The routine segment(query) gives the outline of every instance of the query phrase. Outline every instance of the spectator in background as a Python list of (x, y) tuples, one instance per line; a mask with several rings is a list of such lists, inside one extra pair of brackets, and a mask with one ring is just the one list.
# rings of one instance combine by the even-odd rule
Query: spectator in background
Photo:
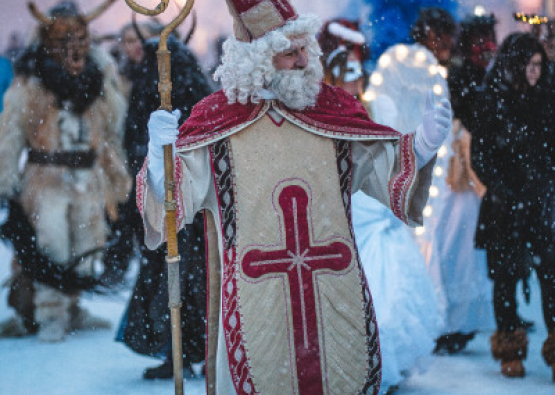
[(119, 42), (121, 57), (119, 60), (119, 69), (123, 80), (125, 97), (129, 98), (133, 82), (142, 75), (140, 68), (144, 55), (144, 49), (145, 41), (153, 37), (157, 37), (161, 32), (164, 26), (155, 21), (148, 21), (139, 23), (130, 23), (126, 25), (121, 29), (119, 37)]
[(497, 330), (491, 338), (491, 348), (494, 359), (501, 360), (501, 373), (508, 377), (523, 377), (525, 373), (523, 362), (527, 355), (528, 341), (526, 332), (520, 328), (520, 321), (517, 314), (516, 285), (520, 279), (528, 277), (531, 270), (536, 270), (541, 292), (543, 313), (548, 335), (542, 349), (544, 360), (551, 368), (555, 377), (555, 251), (553, 242), (555, 234), (554, 160), (555, 141), (551, 87), (548, 83), (548, 59), (542, 44), (531, 34), (515, 33), (508, 36), (500, 46), (494, 65), (485, 78), (483, 89), (477, 97), (473, 120), (469, 127), (473, 134), (472, 153), (472, 167), (487, 188), (481, 207), (476, 234), (476, 247), (486, 249), (489, 274), (494, 284), (493, 299)]
[(458, 45), (462, 61), (460, 65), (451, 67), (448, 79), (455, 119), (452, 133), (448, 140), (451, 146), (449, 164), (446, 180), (448, 185), (445, 191), (439, 198), (443, 201), (438, 217), (437, 226), (433, 233), (431, 253), (428, 269), (433, 279), (443, 315), (445, 324), (442, 334), (436, 341), (435, 353), (455, 353), (463, 350), (477, 331), (490, 331), (494, 326), (492, 306), (491, 286), (487, 276), (486, 259), (486, 251), (474, 249), (474, 237), (480, 204), (485, 188), (470, 167), (470, 134), (466, 128), (470, 124), (473, 104), (476, 99), (476, 90), (482, 83), (488, 65), (493, 58), (497, 47), (495, 37), (495, 17), (491, 16), (469, 16), (462, 22)]
[[(173, 377), (170, 317), (168, 305), (167, 270), (165, 259), (165, 246), (152, 250), (147, 249), (144, 243), (144, 230), (142, 220), (136, 205), (136, 185), (134, 183), (129, 201), (119, 206), (119, 218), (114, 227), (117, 236), (116, 243), (106, 254), (107, 266), (120, 271), (112, 270), (113, 280), (120, 282), (134, 252), (135, 241), (139, 247), (140, 269), (133, 293), (121, 323), (117, 338), (138, 353), (162, 359), (163, 363), (159, 366), (145, 370), (144, 379), (163, 379)], [(205, 348), (206, 274), (204, 262), (204, 217), (199, 213), (194, 221), (179, 233), (179, 253), (182, 258), (180, 268), (183, 303), (182, 310), (182, 333), (185, 369), (192, 375), (191, 364), (203, 362)], [(150, 113), (161, 105), (158, 90), (158, 73), (156, 52), (158, 48), (158, 38), (153, 38), (143, 43), (141, 51), (135, 50), (134, 54), (143, 53), (142, 61), (133, 65), (134, 70), (125, 129), (124, 143), (129, 171), (135, 176), (143, 166), (149, 143), (147, 124)], [(193, 106), (211, 92), (209, 83), (192, 52), (172, 35), (168, 38), (168, 48), (171, 52), (172, 74), (172, 107), (181, 113), (181, 120), (187, 119)]]
[(326, 22), (318, 36), (318, 40), (323, 53), (322, 61), (323, 63), (326, 83), (343, 88), (358, 99), (362, 100), (363, 91), (367, 83), (367, 74), (363, 67), (363, 63), (369, 58), (370, 53), (364, 36), (359, 30), (357, 22), (341, 19)]
[(546, 53), (547, 57), (550, 62), (555, 62), (555, 21), (551, 20), (550, 19), (547, 23), (543, 23), (535, 25), (532, 25), (532, 32), (539, 40), (543, 46)]
[[(555, 20), (549, 20), (548, 22), (537, 25), (532, 25), (532, 33), (538, 38), (542, 45), (546, 53), (548, 60), (548, 70), (547, 83), (555, 88), (555, 24)], [(555, 92), (555, 89), (551, 90)]]
[[(131, 95), (134, 84), (145, 84), (144, 80), (155, 76), (148, 73), (157, 73), (157, 70), (146, 69), (144, 58), (145, 54), (144, 50), (146, 39), (158, 36), (163, 27), (158, 22), (146, 22), (138, 24), (131, 23), (123, 27), (120, 34), (121, 40), (120, 45), (123, 55), (119, 60), (119, 71), (122, 78), (122, 90), (128, 102), (128, 106), (125, 127), (124, 146), (127, 158), (126, 162), (131, 174), (135, 176), (141, 166), (146, 154), (146, 141), (140, 131), (140, 111), (145, 109), (141, 105), (148, 100), (142, 99), (140, 91), (135, 91), (134, 96)], [(117, 286), (122, 284), (131, 260), (135, 255), (135, 238), (142, 239), (136, 225), (140, 223), (140, 218), (135, 217), (136, 211), (133, 188), (129, 200), (118, 205), (116, 219), (110, 222), (111, 232), (111, 239), (104, 258), (104, 271), (101, 277), (103, 283), (109, 286)], [(143, 94), (156, 94), (156, 86), (152, 87), (148, 86), (148, 90)], [(139, 248), (139, 255), (143, 252), (143, 248)], [(139, 241), (139, 247), (143, 243)]]

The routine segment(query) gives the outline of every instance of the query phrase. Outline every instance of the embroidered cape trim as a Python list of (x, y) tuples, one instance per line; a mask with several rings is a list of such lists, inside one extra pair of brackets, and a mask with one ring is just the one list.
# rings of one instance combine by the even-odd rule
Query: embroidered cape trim
[(374, 123), (368, 116), (367, 112), (360, 102), (342, 89), (323, 84), (315, 106), (306, 109), (302, 111), (295, 111), (274, 100), (264, 101), (258, 104), (249, 103), (244, 105), (239, 103), (229, 104), (223, 91), (219, 91), (209, 96), (196, 105), (191, 115), (180, 129), (180, 134), (176, 144), (177, 152), (183, 152), (205, 146), (232, 135), (244, 129), (265, 115), (268, 110), (272, 107), (286, 119), (305, 130), (324, 137), (356, 141), (391, 140), (396, 141), (400, 139), (401, 134), (386, 126)]

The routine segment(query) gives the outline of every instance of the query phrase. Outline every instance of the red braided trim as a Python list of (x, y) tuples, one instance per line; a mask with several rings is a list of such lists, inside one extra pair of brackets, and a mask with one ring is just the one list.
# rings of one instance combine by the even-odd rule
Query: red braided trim
[(407, 217), (410, 192), (416, 179), (417, 170), (416, 159), (413, 142), (414, 138), (413, 134), (402, 135), (399, 144), (400, 156), (400, 170), (390, 181), (389, 186), (390, 202), (391, 208), (395, 216), (407, 223), (408, 219)]

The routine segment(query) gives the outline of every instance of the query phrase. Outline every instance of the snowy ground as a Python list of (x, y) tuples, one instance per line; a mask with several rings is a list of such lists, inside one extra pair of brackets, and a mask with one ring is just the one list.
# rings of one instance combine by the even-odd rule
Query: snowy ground
[[(156, 360), (136, 355), (121, 344), (112, 341), (129, 292), (113, 296), (88, 296), (83, 303), (95, 314), (110, 318), (114, 328), (110, 331), (80, 332), (68, 337), (65, 342), (58, 344), (43, 344), (32, 337), (20, 339), (0, 339), (0, 395), (119, 395), (123, 394), (142, 395), (169, 395), (174, 393), (173, 381), (146, 382), (141, 376), (143, 369), (159, 364)], [(402, 384), (396, 395), (518, 395), (526, 394), (546, 395), (555, 393), (555, 383), (551, 383), (551, 373), (541, 358), (540, 349), (546, 334), (542, 321), (539, 305), (539, 291), (533, 279), (531, 306), (521, 304), (521, 314), (536, 321), (537, 330), (530, 337), (529, 357), (526, 362), (527, 378), (510, 380), (500, 376), (498, 363), (492, 360), (489, 353), (488, 334), (479, 335), (462, 354), (455, 356), (431, 357), (426, 371), (414, 374)], [(0, 282), (4, 281), (8, 275), (11, 252), (0, 243)], [(203, 379), (192, 379), (185, 382), (185, 395), (205, 395), (205, 385)], [(7, 291), (3, 288), (0, 292), (0, 321), (11, 315), (6, 303)]]

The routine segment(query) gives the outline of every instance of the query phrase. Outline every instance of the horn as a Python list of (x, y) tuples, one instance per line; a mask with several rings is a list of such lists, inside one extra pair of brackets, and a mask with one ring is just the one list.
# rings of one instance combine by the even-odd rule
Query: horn
[(188, 44), (194, 33), (196, 29), (197, 25), (197, 19), (196, 12), (194, 9), (192, 12), (192, 25), (189, 32), (186, 37), (184, 41), (185, 44)]
[(132, 16), (132, 26), (138, 38), (141, 42), (143, 46), (145, 45), (146, 41), (145, 37), (143, 36), (137, 23), (136, 17), (137, 13), (133, 13)]
[(48, 17), (40, 11), (39, 11), (34, 2), (28, 2), (28, 7), (31, 13), (36, 19), (42, 23), (47, 25), (51, 23), (52, 19)]
[(84, 18), (87, 24), (91, 22), (93, 20), (97, 18), (109, 8), (116, 0), (107, 0), (95, 9), (87, 14)]

